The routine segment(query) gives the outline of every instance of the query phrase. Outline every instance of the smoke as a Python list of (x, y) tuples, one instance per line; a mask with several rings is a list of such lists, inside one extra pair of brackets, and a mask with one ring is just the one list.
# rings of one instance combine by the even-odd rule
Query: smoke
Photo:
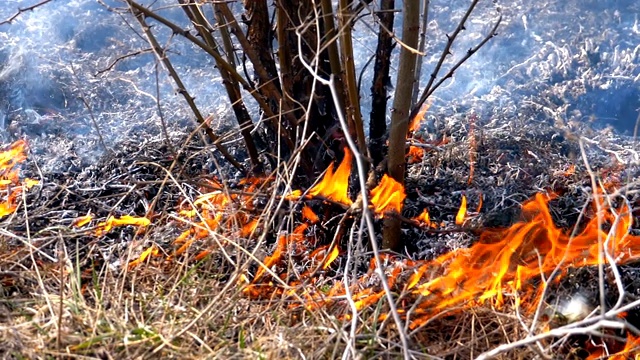
[[(620, 132), (630, 134), (640, 110), (640, 37), (639, 23), (640, 3), (630, 0), (604, 2), (595, 0), (541, 1), (517, 0), (499, 5), (503, 20), (497, 36), (460, 68), (453, 81), (436, 94), (436, 106), (452, 112), (479, 108), (479, 112), (489, 117), (503, 115), (565, 124), (590, 122), (597, 127), (611, 125)], [(472, 15), (469, 24), (452, 53), (451, 59), (456, 59), (480, 41), (480, 34), (487, 34), (490, 20), (496, 18), (496, 11), (485, 1), (485, 9)], [(452, 8), (447, 1), (433, 1), (433, 36), (443, 44), (446, 33), (451, 33), (463, 9)], [(430, 48), (438, 56), (441, 45)], [(432, 67), (436, 60), (433, 56), (428, 62)]]
[[(34, 152), (44, 156), (53, 149), (72, 154), (82, 163), (92, 163), (104, 150), (97, 134), (102, 134), (106, 146), (112, 148), (125, 139), (143, 140), (160, 133), (160, 113), (164, 117), (172, 134), (184, 132), (193, 122), (182, 98), (176, 95), (174, 85), (149, 51), (135, 19), (109, 10), (94, 0), (55, 0), (41, 8), (21, 14), (13, 23), (0, 26), (0, 141), (10, 141), (18, 137), (27, 137)], [(640, 18), (640, 5), (634, 0), (603, 1), (591, 0), (515, 0), (507, 2), (482, 1), (458, 39), (440, 74), (444, 75), (450, 66), (481, 40), (500, 13), (503, 19), (499, 34), (458, 70), (454, 77), (435, 93), (431, 114), (442, 116), (473, 110), (486, 120), (501, 117), (521, 121), (525, 118), (566, 123), (591, 121), (597, 125), (612, 125), (621, 132), (628, 132), (633, 128), (640, 103)], [(196, 102), (204, 114), (216, 114), (214, 126), (225, 128), (233, 125), (227, 97), (211, 58), (187, 42), (156, 23), (154, 29), (160, 42), (170, 50), (170, 56), (188, 91), (196, 96)], [(454, 30), (469, 3), (432, 0), (422, 84), (426, 83), (445, 45), (446, 35)], [(355, 45), (356, 63), (358, 74), (375, 51), (377, 26), (365, 17), (369, 23), (356, 24)], [(174, 0), (159, 0), (153, 7), (162, 9), (162, 15), (187, 27), (186, 19)], [(0, 19), (9, 18), (18, 8), (34, 4), (35, 0), (5, 0), (0, 10)], [(370, 105), (369, 92), (372, 69), (368, 68), (362, 82), (361, 93), (365, 115)], [(48, 171), (67, 171), (66, 163), (52, 160), (48, 165)], [(122, 1), (108, 0), (107, 6), (122, 7)], [(249, 106), (258, 121), (257, 106)], [(396, 34), (402, 36), (398, 18)], [(235, 4), (235, 9), (240, 10), (243, 4)], [(141, 54), (120, 58), (136, 52)]]
[[(34, 11), (21, 14), (13, 23), (0, 26), (0, 138), (4, 143), (25, 136), (29, 141), (31, 150), (46, 164), (41, 164), (46, 171), (58, 172), (93, 163), (107, 148), (112, 149), (123, 140), (145, 141), (161, 133), (161, 115), (167, 124), (171, 136), (178, 136), (194, 126), (189, 110), (181, 97), (176, 94), (175, 86), (149, 49), (135, 19), (110, 10), (93, 0), (52, 1)], [(229, 111), (221, 83), (209, 58), (201, 52), (195, 51), (192, 45), (157, 25), (155, 29), (160, 42), (170, 50), (173, 62), (187, 88), (195, 97), (203, 114), (216, 113), (219, 121), (215, 126), (228, 127), (227, 115)], [(34, 0), (12, 0), (0, 7), (0, 19), (8, 18), (20, 8), (33, 4)], [(174, 2), (165, 0), (166, 7), (162, 15), (186, 26), (181, 11)], [(114, 0), (106, 2), (108, 6), (122, 8), (123, 2)]]

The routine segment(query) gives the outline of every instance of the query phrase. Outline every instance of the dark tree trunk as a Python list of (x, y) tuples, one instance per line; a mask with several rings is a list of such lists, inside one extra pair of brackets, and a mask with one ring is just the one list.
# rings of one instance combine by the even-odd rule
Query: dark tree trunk
[[(245, 22), (247, 26), (247, 38), (249, 42), (254, 48), (262, 65), (265, 69), (272, 82), (280, 89), (280, 84), (274, 58), (272, 54), (272, 34), (267, 4), (266, 0), (245, 0), (244, 4), (246, 12), (245, 15)], [(259, 84), (263, 85), (260, 80)]]
[[(305, 154), (313, 165), (314, 170), (324, 170), (332, 158), (325, 156), (332, 143), (337, 143), (336, 138), (340, 138), (338, 125), (333, 102), (328, 88), (320, 84), (316, 83), (315, 91), (312, 95), (313, 78), (299, 59), (304, 58), (308, 63), (318, 56), (319, 60), (319, 74), (327, 79), (331, 72), (327, 51), (317, 54), (317, 28), (306, 23), (315, 16), (312, 1), (308, 0), (299, 1), (293, 0), (276, 0), (277, 31), (278, 41), (278, 57), (281, 73), (283, 93), (286, 100), (298, 105), (295, 109), (295, 114), (303, 126), (303, 121), (307, 121), (307, 134), (316, 133), (308, 146), (309, 151)], [(306, 28), (302, 35), (301, 53), (298, 47), (298, 36), (296, 29)], [(307, 113), (307, 104), (312, 100), (312, 105)], [(323, 25), (321, 21), (319, 30), (323, 33)], [(306, 174), (313, 178), (314, 174)], [(343, 150), (338, 145), (336, 149)]]
[(385, 137), (387, 129), (386, 121), (388, 97), (388, 85), (392, 82), (389, 76), (390, 66), (390, 59), (393, 48), (393, 35), (391, 32), (393, 28), (394, 18), (393, 10), (395, 5), (395, 0), (380, 0), (380, 10), (377, 15), (380, 22), (380, 26), (374, 66), (374, 75), (372, 89), (372, 107), (370, 115), (370, 132), (369, 147), (374, 167), (378, 165), (382, 160), (384, 156)]

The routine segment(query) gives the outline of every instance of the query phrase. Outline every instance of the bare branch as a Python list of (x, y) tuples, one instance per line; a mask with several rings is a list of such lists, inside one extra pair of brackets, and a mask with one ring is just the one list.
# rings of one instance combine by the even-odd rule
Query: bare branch
[[(227, 160), (235, 167), (244, 173), (245, 169), (228, 151), (219, 141), (219, 136), (215, 134), (211, 128), (207, 125), (203, 116), (197, 107), (194, 100), (185, 87), (163, 48), (159, 44), (152, 32), (150, 27), (146, 22), (144, 15), (140, 11), (136, 11), (132, 5), (131, 10), (135, 15), (156, 55), (163, 64), (176, 84), (178, 92), (184, 97), (195, 116), (197, 121), (204, 130), (207, 135), (214, 145)], [(133, 2), (129, 1), (130, 5)]]
[(433, 71), (420, 99), (414, 106), (409, 116), (409, 120), (413, 118), (417, 115), (427, 98), (446, 80), (452, 77), (454, 72), (465, 62), (492, 38), (496, 35), (496, 31), (502, 20), (502, 15), (500, 15), (498, 19), (490, 31), (478, 45), (468, 50), (464, 57), (457, 62), (449, 71), (448, 73), (435, 84), (436, 79), (447, 56), (450, 55), (451, 48), (460, 32), (465, 29), (465, 23), (477, 4), (479, 0), (474, 0), (470, 5), (457, 27), (451, 35), (447, 35), (447, 43), (436, 66)]
[(118, 57), (111, 62), (104, 68), (98, 71), (94, 74), (94, 76), (98, 76), (113, 69), (116, 65), (122, 61), (123, 61), (128, 58), (137, 56), (139, 55), (148, 53), (153, 52), (153, 49), (148, 48), (150, 49), (144, 49), (132, 52)]
[(19, 8), (16, 13), (15, 13), (11, 16), (0, 23), (0, 25), (9, 24), (15, 20), (19, 16), (23, 13), (30, 11), (32, 11), (37, 8), (50, 2), (54, 0), (42, 0), (40, 2), (30, 6), (23, 8)]

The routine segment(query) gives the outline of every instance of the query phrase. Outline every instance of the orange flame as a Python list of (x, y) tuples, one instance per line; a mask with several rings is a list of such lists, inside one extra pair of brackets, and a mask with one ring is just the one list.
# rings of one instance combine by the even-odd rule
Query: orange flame
[[(417, 286), (416, 292), (430, 299), (426, 302), (437, 309), (447, 309), (462, 303), (495, 299), (498, 305), (502, 303), (504, 287), (518, 290), (531, 279), (553, 270), (562, 263), (564, 268), (575, 266), (586, 266), (598, 264), (598, 239), (607, 237), (606, 233), (598, 227), (598, 219), (592, 219), (581, 233), (573, 238), (566, 232), (555, 226), (547, 206), (547, 200), (542, 194), (538, 194), (531, 200), (523, 204), (523, 213), (530, 221), (517, 223), (505, 230), (487, 231), (481, 235), (479, 242), (467, 249), (459, 249), (441, 256), (430, 263), (430, 268), (442, 270), (442, 275)], [(616, 234), (616, 240), (611, 242), (609, 252), (621, 262), (626, 262), (640, 257), (640, 237), (627, 234), (630, 224), (622, 224)], [(610, 223), (613, 215), (607, 214)]]
[[(637, 355), (640, 351), (640, 337), (629, 334), (623, 349), (621, 344), (617, 342), (612, 344), (611, 348), (607, 349), (603, 348), (603, 344), (598, 345), (597, 349), (591, 351), (591, 354), (585, 360), (597, 360), (601, 359), (620, 360), (637, 359)], [(631, 356), (635, 354), (635, 358)]]
[(384, 295), (383, 291), (372, 293), (372, 289), (368, 288), (363, 291), (353, 295), (355, 302), (355, 308), (359, 311), (370, 305), (377, 303)]
[(407, 155), (407, 162), (410, 164), (414, 164), (420, 162), (424, 156), (424, 152), (425, 153), (424, 149), (418, 146), (411, 145), (409, 148)]
[(575, 174), (576, 170), (576, 168), (575, 164), (573, 164), (568, 167), (568, 169), (562, 174), (566, 177), (569, 177)]
[[(530, 280), (552, 271), (559, 265), (565, 270), (570, 267), (589, 266), (598, 264), (598, 239), (611, 237), (607, 250), (621, 263), (640, 258), (640, 237), (629, 234), (631, 222), (618, 220), (617, 228), (607, 233), (598, 227), (598, 219), (592, 219), (578, 235), (571, 236), (570, 232), (557, 228), (554, 224), (547, 205), (548, 198), (540, 193), (523, 205), (523, 217), (528, 220), (517, 223), (506, 229), (488, 230), (481, 234), (479, 241), (470, 248), (456, 250), (429, 261), (398, 260), (389, 255), (382, 255), (381, 259), (392, 291), (408, 291), (408, 297), (420, 302), (416, 304), (408, 302), (404, 305), (414, 308), (409, 324), (411, 328), (416, 328), (441, 311), (463, 308), (491, 300), (494, 306), (501, 307), (505, 293), (518, 292), (524, 306), (523, 311), (533, 310), (541, 293), (529, 288)], [(357, 309), (361, 310), (378, 302), (384, 293), (375, 287), (362, 288), (361, 284), (369, 283), (369, 278), (376, 266), (373, 260), (370, 266), (370, 272), (350, 286), (353, 300)], [(337, 282), (330, 289), (320, 292), (305, 288), (302, 298), (307, 309), (312, 309), (338, 302), (346, 294), (344, 284)], [(276, 291), (271, 282), (261, 285), (256, 283), (265, 270), (260, 269), (251, 287), (245, 289), (245, 294), (252, 296), (267, 296), (258, 286), (271, 295)], [(265, 259), (264, 264), (270, 268), (282, 259), (288, 239), (282, 236), (273, 254)], [(322, 261), (325, 268), (329, 262), (327, 252), (338, 251), (325, 246), (314, 251), (310, 256), (315, 262)], [(610, 228), (615, 218), (610, 210), (604, 216), (605, 228)], [(296, 291), (290, 289), (279, 293), (292, 295)], [(400, 308), (398, 313), (407, 317), (407, 310)], [(629, 209), (622, 208), (616, 210), (619, 215)], [(314, 272), (305, 272), (301, 277), (308, 276)], [(562, 270), (556, 279), (567, 273)], [(292, 287), (303, 283), (294, 281)]]
[(26, 150), (27, 146), (26, 141), (21, 139), (11, 144), (7, 150), (0, 153), (0, 171), (2, 171), (3, 175), (8, 171), (9, 171), (16, 165), (26, 160)]
[(404, 200), (406, 197), (404, 186), (392, 178), (385, 174), (378, 185), (373, 189), (371, 191), (371, 198), (370, 200), (374, 208), (374, 213), (381, 215), (392, 210), (401, 213)]
[(429, 108), (430, 108), (431, 104), (430, 102), (426, 102), (428, 103), (424, 103), (421, 109), (411, 121), (410, 121), (408, 129), (409, 133), (412, 133), (416, 131), (419, 127), (421, 123), (424, 119), (424, 117)]
[(152, 245), (140, 254), (140, 256), (136, 259), (130, 262), (128, 265), (129, 270), (130, 270), (142, 263), (150, 256), (157, 256), (159, 255), (159, 251), (155, 244), (153, 245)]
[(333, 246), (331, 251), (330, 251), (324, 264), (322, 267), (323, 269), (327, 269), (331, 264), (338, 256), (339, 255), (339, 251), (338, 246)]
[(413, 219), (419, 222), (423, 223), (428, 226), (432, 225), (431, 224), (430, 216), (428, 210), (426, 209), (424, 209), (422, 213)]
[[(220, 232), (227, 237), (231, 236), (245, 239), (251, 237), (259, 227), (261, 219), (250, 216), (255, 207), (255, 192), (258, 187), (272, 181), (272, 178), (258, 178), (254, 177), (243, 179), (237, 183), (243, 187), (241, 191), (228, 191), (217, 179), (207, 179), (202, 187), (203, 191), (211, 191), (198, 196), (192, 204), (184, 201), (179, 208), (177, 220), (189, 226), (173, 241), (177, 248), (170, 257), (186, 254), (193, 244), (210, 236), (212, 231)], [(205, 249), (201, 247), (192, 259), (197, 261), (203, 259), (211, 253), (211, 249)], [(222, 239), (220, 243), (226, 244), (227, 240)]]
[(96, 234), (97, 236), (101, 236), (109, 232), (112, 228), (120, 226), (131, 225), (141, 227), (145, 227), (150, 224), (150, 220), (144, 217), (137, 217), (126, 215), (119, 218), (116, 218), (110, 215), (105, 222), (101, 222), (97, 225)]
[(11, 194), (10, 194), (6, 202), (0, 203), (0, 218), (4, 217), (13, 213), (17, 208), (17, 206), (15, 202), (15, 196), (11, 196)]
[(353, 202), (348, 196), (349, 177), (351, 172), (351, 165), (353, 156), (346, 146), (344, 149), (344, 158), (334, 173), (333, 171), (334, 163), (329, 165), (324, 176), (321, 181), (309, 190), (309, 195), (314, 196), (321, 195), (328, 199), (347, 205), (351, 205)]
[(481, 211), (483, 204), (483, 197), (484, 197), (482, 193), (480, 193), (479, 196), (479, 200), (478, 205), (476, 209), (476, 213), (479, 214)]
[(253, 219), (246, 224), (242, 226), (241, 230), (240, 231), (240, 237), (249, 237), (256, 229), (260, 221), (256, 218), (257, 219)]
[(278, 262), (284, 254), (287, 244), (287, 237), (283, 235), (278, 240), (277, 245), (272, 255), (266, 257), (263, 262), (263, 266), (259, 267), (254, 278), (254, 283), (261, 278), (265, 271), (265, 268), (270, 268)]
[(302, 210), (302, 218), (309, 221), (312, 224), (316, 224), (319, 220), (318, 216), (315, 214), (311, 208), (305, 205)]
[(82, 227), (88, 224), (93, 220), (93, 216), (91, 214), (87, 214), (89, 215), (82, 216), (74, 220), (74, 221), (72, 224), (73, 227)]
[(463, 195), (462, 198), (461, 204), (455, 219), (455, 223), (458, 225), (462, 225), (464, 222), (466, 217), (467, 209), (467, 200), (465, 195)]
[(637, 358), (640, 351), (640, 337), (636, 337), (630, 334), (629, 335), (627, 341), (623, 350), (611, 356), (609, 360), (622, 360), (629, 359), (629, 355), (635, 354), (635, 358)]
[(407, 288), (408, 290), (413, 288), (417, 285), (421, 278), (428, 268), (428, 264), (425, 264), (421, 266), (420, 267), (416, 272), (411, 275), (407, 284)]
[(26, 179), (20, 185), (19, 174), (19, 170), (15, 167), (26, 159), (26, 155), (27, 145), (25, 140), (18, 140), (10, 145), (7, 150), (0, 152), (0, 189), (3, 194), (0, 198), (0, 218), (11, 214), (17, 210), (17, 200), (24, 189), (28, 189), (40, 182), (32, 179)]

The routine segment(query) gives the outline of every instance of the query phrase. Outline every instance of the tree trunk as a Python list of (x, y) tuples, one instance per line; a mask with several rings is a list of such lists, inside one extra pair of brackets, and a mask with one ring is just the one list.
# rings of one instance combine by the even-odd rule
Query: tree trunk
[[(398, 68), (398, 74), (396, 82), (396, 91), (394, 97), (389, 138), (388, 163), (388, 174), (399, 183), (404, 184), (405, 167), (406, 139), (410, 112), (412, 107), (412, 96), (417, 57), (415, 51), (418, 45), (419, 29), (420, 0), (405, 0), (403, 4), (403, 27), (402, 40), (405, 45), (401, 50)], [(394, 217), (387, 217), (384, 222), (383, 235), (383, 248), (398, 249), (401, 244), (400, 220)]]

